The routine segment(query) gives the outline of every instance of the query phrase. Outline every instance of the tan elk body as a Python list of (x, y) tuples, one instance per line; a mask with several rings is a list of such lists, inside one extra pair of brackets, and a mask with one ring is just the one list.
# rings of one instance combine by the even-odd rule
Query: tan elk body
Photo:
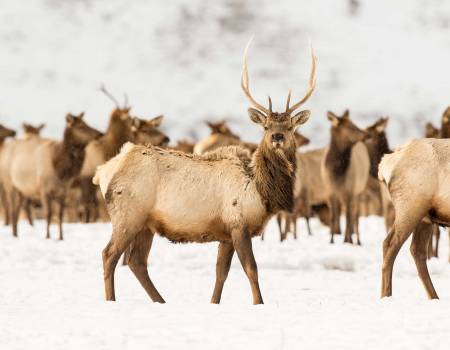
[(270, 217), (280, 210), (290, 210), (293, 205), (293, 186), (295, 174), (295, 155), (294, 130), (309, 118), (309, 110), (290, 115), (311, 96), (315, 82), (315, 56), (306, 97), (291, 107), (287, 104), (286, 112), (280, 113), (272, 112), (271, 101), (267, 109), (255, 101), (249, 92), (247, 67), (245, 57), (241, 84), (243, 91), (254, 107), (249, 109), (249, 115), (253, 122), (260, 124), (266, 129), (263, 139), (251, 157), (249, 151), (239, 147), (222, 148), (201, 157), (151, 146), (147, 147), (128, 144), (123, 148), (120, 154), (98, 169), (93, 182), (99, 184), (107, 204), (113, 227), (112, 237), (103, 252), (103, 258), (106, 300), (115, 300), (114, 281), (114, 271), (121, 253), (131, 244), (129, 266), (153, 301), (165, 302), (151, 282), (147, 269), (147, 260), (154, 233), (158, 233), (175, 242), (220, 242), (216, 268), (216, 282), (211, 302), (219, 303), (234, 251), (236, 251), (250, 282), (254, 303), (263, 303), (259, 287), (257, 269), (252, 249), (251, 236), (260, 235)]
[(450, 225), (450, 140), (444, 139), (427, 139), (414, 140), (392, 153), (383, 157), (379, 169), (379, 177), (387, 186), (395, 211), (395, 220), (390, 232), (383, 243), (382, 297), (392, 295), (392, 273), (394, 261), (401, 247), (409, 236), (413, 233), (411, 249), (420, 277), (430, 298), (437, 298), (436, 292), (431, 281), (426, 264), (428, 243), (432, 230), (414, 231), (416, 227), (424, 218), (434, 223), (446, 226)]
[(331, 133), (331, 141), (323, 160), (321, 171), (325, 186), (329, 196), (329, 204), (331, 216), (331, 243), (334, 243), (334, 234), (340, 234), (340, 219), (341, 207), (345, 207), (346, 213), (346, 225), (344, 242), (348, 243), (352, 243), (352, 234), (356, 232), (357, 238), (357, 243), (360, 244), (359, 230), (358, 225), (360, 200), (359, 195), (365, 190), (369, 176), (370, 162), (367, 149), (363, 142), (362, 142), (366, 134), (356, 126), (350, 119), (348, 109), (340, 118), (331, 112), (328, 112), (328, 119), (332, 122)]

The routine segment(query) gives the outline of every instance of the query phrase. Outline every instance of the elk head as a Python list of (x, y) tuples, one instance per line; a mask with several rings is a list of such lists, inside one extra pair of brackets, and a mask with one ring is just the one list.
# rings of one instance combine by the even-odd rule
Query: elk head
[(431, 122), (427, 122), (425, 126), (425, 137), (428, 138), (439, 138), (440, 130), (434, 126)]
[(351, 120), (349, 116), (349, 110), (347, 109), (342, 116), (339, 117), (330, 111), (327, 114), (328, 120), (331, 122), (332, 126), (331, 130), (332, 136), (336, 137), (336, 140), (345, 144), (353, 144), (363, 140), (367, 137), (366, 133), (355, 125)]
[(236, 134), (234, 134), (228, 126), (226, 121), (224, 119), (223, 121), (215, 122), (206, 122), (206, 123), (211, 130), (211, 134), (220, 134), (230, 136), (235, 138), (240, 139)]
[(305, 110), (295, 113), (294, 112), (309, 99), (315, 87), (316, 77), (316, 57), (311, 49), (312, 65), (309, 80), (308, 89), (305, 96), (296, 103), (290, 106), (291, 91), (290, 90), (287, 99), (286, 108), (284, 112), (274, 112), (272, 109), (272, 102), (270, 96), (268, 98), (268, 108), (258, 103), (252, 96), (249, 89), (249, 79), (247, 63), (247, 54), (251, 39), (245, 50), (242, 75), (241, 80), (241, 88), (253, 107), (248, 109), (249, 116), (253, 122), (261, 125), (265, 130), (262, 142), (265, 146), (275, 150), (291, 150), (296, 148), (295, 137), (295, 132), (298, 127), (306, 122), (309, 118), (310, 114), (310, 110)]
[(140, 144), (150, 144), (163, 147), (167, 146), (170, 140), (165, 134), (158, 129), (164, 117), (161, 115), (147, 121), (136, 117), (132, 118), (131, 123), (131, 130), (133, 142)]
[(23, 124), (22, 122), (22, 127), (26, 135), (39, 135), (41, 131), (45, 126), (47, 124), (43, 123), (39, 124), (41, 125), (35, 126), (34, 126), (30, 124), (24, 122)]
[(296, 131), (294, 135), (295, 140), (296, 144), (296, 147), (299, 148), (303, 146), (307, 145), (310, 143), (310, 139), (300, 133)]
[(84, 115), (84, 111), (78, 115), (68, 114), (66, 116), (66, 126), (65, 135), (69, 136), (74, 144), (81, 146), (85, 146), (91, 141), (97, 139), (103, 135), (102, 133), (86, 124), (83, 119)]
[(380, 135), (385, 133), (385, 131), (389, 118), (387, 117), (382, 117), (373, 124), (365, 129), (366, 135), (366, 139), (370, 140), (373, 139), (377, 139)]
[(15, 131), (4, 126), (0, 124), (0, 141), (2, 141), (8, 137), (13, 137), (17, 134), (16, 133)]
[(129, 118), (129, 113), (132, 107), (128, 105), (128, 97), (126, 93), (124, 96), (124, 102), (122, 106), (121, 106), (116, 98), (106, 89), (104, 85), (100, 86), (100, 91), (104, 93), (106, 97), (107, 97), (115, 104), (115, 108), (112, 113), (111, 116), (111, 120), (112, 122), (117, 121), (127, 121)]

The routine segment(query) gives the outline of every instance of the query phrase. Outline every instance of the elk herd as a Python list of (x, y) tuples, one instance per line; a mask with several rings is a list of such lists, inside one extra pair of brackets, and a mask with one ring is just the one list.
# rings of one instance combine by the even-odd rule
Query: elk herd
[(153, 302), (165, 302), (148, 275), (147, 262), (154, 235), (158, 234), (175, 243), (198, 242), (218, 242), (215, 283), (211, 303), (219, 303), (235, 252), (249, 281), (254, 304), (263, 303), (258, 278), (257, 266), (252, 248), (252, 237), (259, 236), (264, 240), (264, 230), (268, 221), (275, 215), (282, 242), (291, 234), (297, 239), (297, 218), (305, 218), (308, 235), (313, 235), (309, 220), (314, 216), (329, 227), (331, 244), (341, 235), (341, 217), (345, 218), (343, 243), (362, 245), (359, 227), (360, 216), (379, 215), (384, 217), (387, 235), (383, 243), (382, 296), (391, 296), (393, 265), (398, 251), (412, 233), (411, 251), (420, 278), (430, 298), (437, 298), (427, 267), (427, 259), (438, 254), (440, 226), (450, 227), (450, 107), (444, 112), (440, 129), (429, 123), (425, 126), (424, 139), (414, 140), (394, 151), (390, 149), (386, 135), (388, 118), (381, 118), (363, 130), (351, 120), (349, 109), (341, 115), (328, 111), (330, 142), (327, 147), (305, 151), (299, 149), (311, 141), (296, 130), (310, 118), (310, 110), (299, 110), (315, 90), (317, 61), (311, 49), (312, 63), (306, 95), (292, 104), (289, 90), (284, 111), (273, 111), (271, 98), (264, 104), (257, 102), (250, 91), (247, 57), (250, 42), (245, 50), (241, 80), (241, 90), (250, 103), (248, 114), (251, 121), (263, 128), (263, 136), (258, 144), (243, 140), (229, 128), (226, 122), (206, 122), (212, 134), (196, 143), (181, 139), (175, 146), (169, 146), (170, 138), (159, 129), (163, 115), (147, 120), (132, 115), (126, 98), (122, 105), (103, 85), (101, 90), (115, 105), (104, 133), (89, 126), (84, 119), (84, 114), (67, 114), (61, 142), (39, 136), (45, 125), (34, 126), (23, 123), (23, 137), (15, 138), (16, 132), (0, 124), (0, 192), (5, 224), (11, 226), (12, 235), (18, 236), (18, 220), (24, 215), (32, 226), (35, 216), (46, 220), (46, 237), (50, 239), (50, 223), (57, 219), (59, 239), (63, 239), (63, 221), (92, 222), (111, 219), (113, 235), (102, 253), (106, 299), (115, 300), (114, 272), (121, 255), (126, 252), (128, 265)]

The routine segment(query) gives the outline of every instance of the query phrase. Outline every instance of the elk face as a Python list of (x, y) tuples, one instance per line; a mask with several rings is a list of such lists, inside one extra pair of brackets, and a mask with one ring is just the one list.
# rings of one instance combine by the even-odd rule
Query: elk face
[(134, 142), (140, 144), (151, 144), (156, 146), (165, 147), (167, 146), (170, 140), (165, 134), (158, 129), (163, 119), (163, 116), (159, 116), (147, 121), (136, 117), (132, 119), (131, 126), (132, 137)]
[(341, 117), (336, 115), (330, 111), (327, 114), (327, 116), (332, 125), (332, 133), (336, 138), (338, 140), (342, 142), (351, 144), (359, 142), (364, 140), (367, 136), (366, 132), (358, 128), (351, 120), (349, 116), (349, 112), (347, 109)]
[(86, 124), (83, 119), (84, 115), (84, 112), (77, 116), (78, 115), (67, 114), (66, 119), (66, 129), (71, 135), (76, 144), (83, 145), (87, 145), (91, 141), (97, 139), (103, 135), (102, 133)]
[(37, 126), (34, 126), (30, 124), (26, 123), (22, 123), (22, 127), (23, 129), (25, 134), (30, 135), (39, 135), (41, 131), (45, 126), (45, 123), (43, 123)]
[(241, 79), (241, 86), (244, 93), (250, 102), (255, 108), (250, 108), (247, 110), (252, 121), (263, 126), (265, 131), (263, 139), (263, 143), (274, 149), (282, 149), (284, 150), (297, 148), (295, 138), (295, 132), (297, 128), (308, 120), (310, 115), (310, 111), (306, 110), (293, 114), (297, 109), (309, 99), (315, 87), (316, 77), (316, 67), (317, 59), (311, 49), (312, 65), (308, 85), (308, 89), (304, 97), (298, 102), (291, 106), (290, 105), (291, 92), (289, 90), (285, 111), (280, 113), (272, 111), (272, 102), (269, 96), (269, 107), (267, 108), (258, 103), (252, 96), (249, 89), (249, 79), (247, 63), (247, 53), (251, 40), (247, 45), (244, 55), (243, 69)]
[(8, 137), (13, 137), (17, 134), (16, 133), (15, 131), (4, 126), (0, 124), (0, 140), (3, 140)]
[(124, 122), (128, 121), (130, 118), (130, 114), (131, 107), (122, 108), (118, 107), (114, 109), (111, 115), (111, 120), (115, 121)]
[(207, 122), (208, 127), (211, 129), (211, 134), (219, 134), (231, 136), (236, 138), (239, 139), (239, 136), (238, 136), (232, 132), (230, 128), (228, 127), (227, 123), (224, 119), (223, 121), (215, 122)]

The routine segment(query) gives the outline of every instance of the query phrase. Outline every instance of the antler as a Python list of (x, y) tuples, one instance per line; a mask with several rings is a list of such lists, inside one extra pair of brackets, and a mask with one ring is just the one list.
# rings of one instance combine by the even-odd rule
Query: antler
[(100, 88), (101, 93), (102, 92), (110, 99), (114, 102), (117, 108), (120, 108), (119, 102), (118, 101), (111, 93), (107, 91), (103, 83)]
[(247, 54), (248, 50), (253, 38), (251, 38), (248, 43), (245, 49), (243, 61), (243, 66), (241, 78), (241, 87), (244, 93), (254, 107), (267, 114), (268, 115), (270, 114), (270, 110), (264, 107), (255, 100), (252, 96), (249, 90), (249, 80), (247, 62)]
[(123, 107), (125, 110), (128, 106), (128, 94), (126, 93), (124, 93), (124, 105)]
[(289, 92), (287, 104), (286, 109), (286, 113), (290, 114), (297, 109), (303, 104), (307, 101), (312, 94), (314, 90), (316, 81), (316, 71), (317, 59), (314, 53), (312, 46), (311, 47), (312, 66), (309, 80), (308, 89), (305, 96), (298, 102), (291, 107), (289, 109), (290, 94), (291, 96), (290, 92)]

